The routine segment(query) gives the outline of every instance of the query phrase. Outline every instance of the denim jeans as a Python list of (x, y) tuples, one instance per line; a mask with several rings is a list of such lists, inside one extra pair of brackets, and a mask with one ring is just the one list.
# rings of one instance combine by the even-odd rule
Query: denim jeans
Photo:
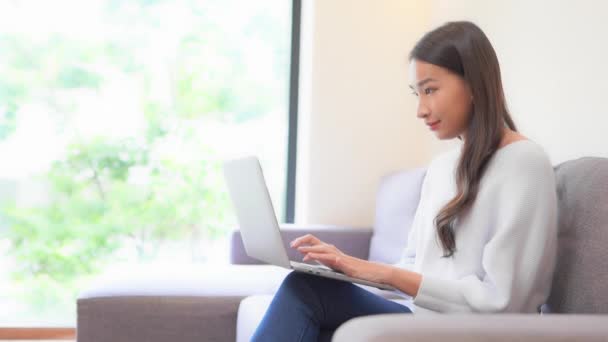
[(333, 333), (341, 324), (352, 318), (369, 315), (392, 313), (412, 313), (408, 307), (388, 300), (351, 283), (292, 271), (283, 281), (253, 336), (251, 341), (309, 341), (330, 340)]

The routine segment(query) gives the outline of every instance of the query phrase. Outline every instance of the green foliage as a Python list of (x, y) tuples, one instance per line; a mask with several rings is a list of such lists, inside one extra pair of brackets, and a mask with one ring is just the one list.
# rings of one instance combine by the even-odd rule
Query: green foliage
[[(59, 135), (69, 137), (70, 144), (64, 156), (55, 161), (39, 181), (49, 187), (50, 199), (46, 205), (26, 207), (11, 205), (0, 208), (0, 237), (9, 240), (9, 256), (17, 265), (12, 275), (24, 291), (34, 311), (52, 310), (59, 306), (72, 304), (80, 282), (110, 264), (127, 258), (145, 261), (155, 259), (163, 246), (180, 241), (192, 242), (192, 260), (202, 260), (197, 241), (214, 239), (225, 233), (230, 207), (215, 150), (204, 143), (200, 127), (205, 120), (239, 123), (261, 117), (280, 108), (287, 108), (286, 78), (289, 58), (289, 2), (260, 3), (229, 0), (198, 1), (182, 0), (110, 0), (102, 3), (90, 26), (81, 29), (94, 34), (49, 29), (0, 32), (0, 144), (16, 131), (22, 114), (31, 105), (54, 120)], [(100, 98), (113, 102), (111, 95), (129, 87), (137, 87), (135, 105), (124, 110), (126, 116), (144, 115), (145, 128), (129, 137), (81, 135), (73, 119), (98, 107)], [(167, 152), (162, 148), (175, 141), (184, 151)], [(37, 8), (37, 1), (25, 1), (18, 6)], [(78, 16), (78, 6), (69, 5), (74, 17)], [(56, 8), (67, 5), (57, 1)]]
[(101, 83), (101, 77), (93, 72), (87, 70), (81, 67), (76, 66), (73, 66), (62, 69), (58, 74), (57, 77), (57, 82), (60, 87), (68, 89), (72, 88), (97, 88)]
[[(225, 191), (211, 181), (220, 174), (219, 162), (200, 161), (185, 165), (170, 159), (150, 161), (151, 147), (138, 145), (132, 140), (113, 142), (101, 139), (94, 139), (87, 143), (72, 145), (65, 160), (55, 162), (51, 170), (44, 178), (52, 187), (53, 198), (47, 206), (30, 208), (9, 207), (3, 211), (9, 222), (8, 238), (12, 241), (11, 253), (18, 266), (14, 273), (15, 279), (32, 286), (28, 299), (41, 306), (41, 291), (45, 293), (50, 290), (31, 279), (46, 279), (46, 283), (65, 284), (67, 292), (79, 278), (99, 271), (101, 267), (118, 259), (114, 256), (120, 248), (130, 248), (140, 261), (154, 259), (159, 246), (166, 241), (189, 240), (202, 237), (213, 239), (222, 234), (229, 205)], [(135, 169), (147, 170), (146, 181), (133, 179)]]
[(35, 276), (46, 276), (57, 281), (70, 282), (77, 274), (87, 274), (97, 269), (101, 257), (116, 249), (117, 245), (116, 236), (112, 233), (112, 228), (103, 222), (103, 217), (107, 210), (101, 202), (82, 198), (72, 197), (71, 201), (59, 201), (43, 208), (9, 208), (6, 212), (11, 226), (7, 236), (13, 241), (12, 254), (16, 260), (18, 267), (14, 273), (15, 278), (21, 280)]
[(14, 108), (9, 108), (4, 113), (0, 112), (0, 141), (4, 139), (14, 132), (16, 125), (16, 118)]

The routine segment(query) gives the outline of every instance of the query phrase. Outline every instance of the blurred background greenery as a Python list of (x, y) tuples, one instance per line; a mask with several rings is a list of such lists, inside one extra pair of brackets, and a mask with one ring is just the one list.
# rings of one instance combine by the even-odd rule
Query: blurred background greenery
[(0, 230), (3, 276), (0, 302), (6, 308), (0, 318), (0, 325), (31, 324), (37, 325), (73, 323), (75, 298), (84, 283), (107, 268), (122, 263), (145, 263), (170, 260), (178, 264), (220, 262), (213, 243), (227, 254), (226, 235), (236, 225), (221, 175), (221, 160), (233, 154), (257, 154), (263, 162), (277, 212), (283, 212), (286, 155), (291, 5), (290, 1), (184, 0), (123, 0), (63, 1), (9, 1), (0, 3), (0, 154), (3, 166), (0, 175)]

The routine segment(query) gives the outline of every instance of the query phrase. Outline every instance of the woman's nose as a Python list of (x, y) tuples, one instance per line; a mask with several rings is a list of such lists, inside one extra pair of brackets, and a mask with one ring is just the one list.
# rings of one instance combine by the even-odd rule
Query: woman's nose
[(430, 112), (427, 106), (426, 107), (422, 101), (418, 101), (417, 112), (417, 116), (418, 118), (422, 118), (427, 117), (430, 113), (428, 112)]

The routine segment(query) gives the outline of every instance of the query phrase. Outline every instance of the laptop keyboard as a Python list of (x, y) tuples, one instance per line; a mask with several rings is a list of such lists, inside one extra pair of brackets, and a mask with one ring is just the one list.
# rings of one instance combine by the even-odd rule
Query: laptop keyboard
[(319, 270), (327, 272), (332, 272), (337, 273), (344, 274), (344, 273), (338, 270), (335, 270), (323, 265), (316, 265), (304, 263), (297, 262), (291, 261), (291, 264), (293, 264), (297, 265), (316, 270)]

